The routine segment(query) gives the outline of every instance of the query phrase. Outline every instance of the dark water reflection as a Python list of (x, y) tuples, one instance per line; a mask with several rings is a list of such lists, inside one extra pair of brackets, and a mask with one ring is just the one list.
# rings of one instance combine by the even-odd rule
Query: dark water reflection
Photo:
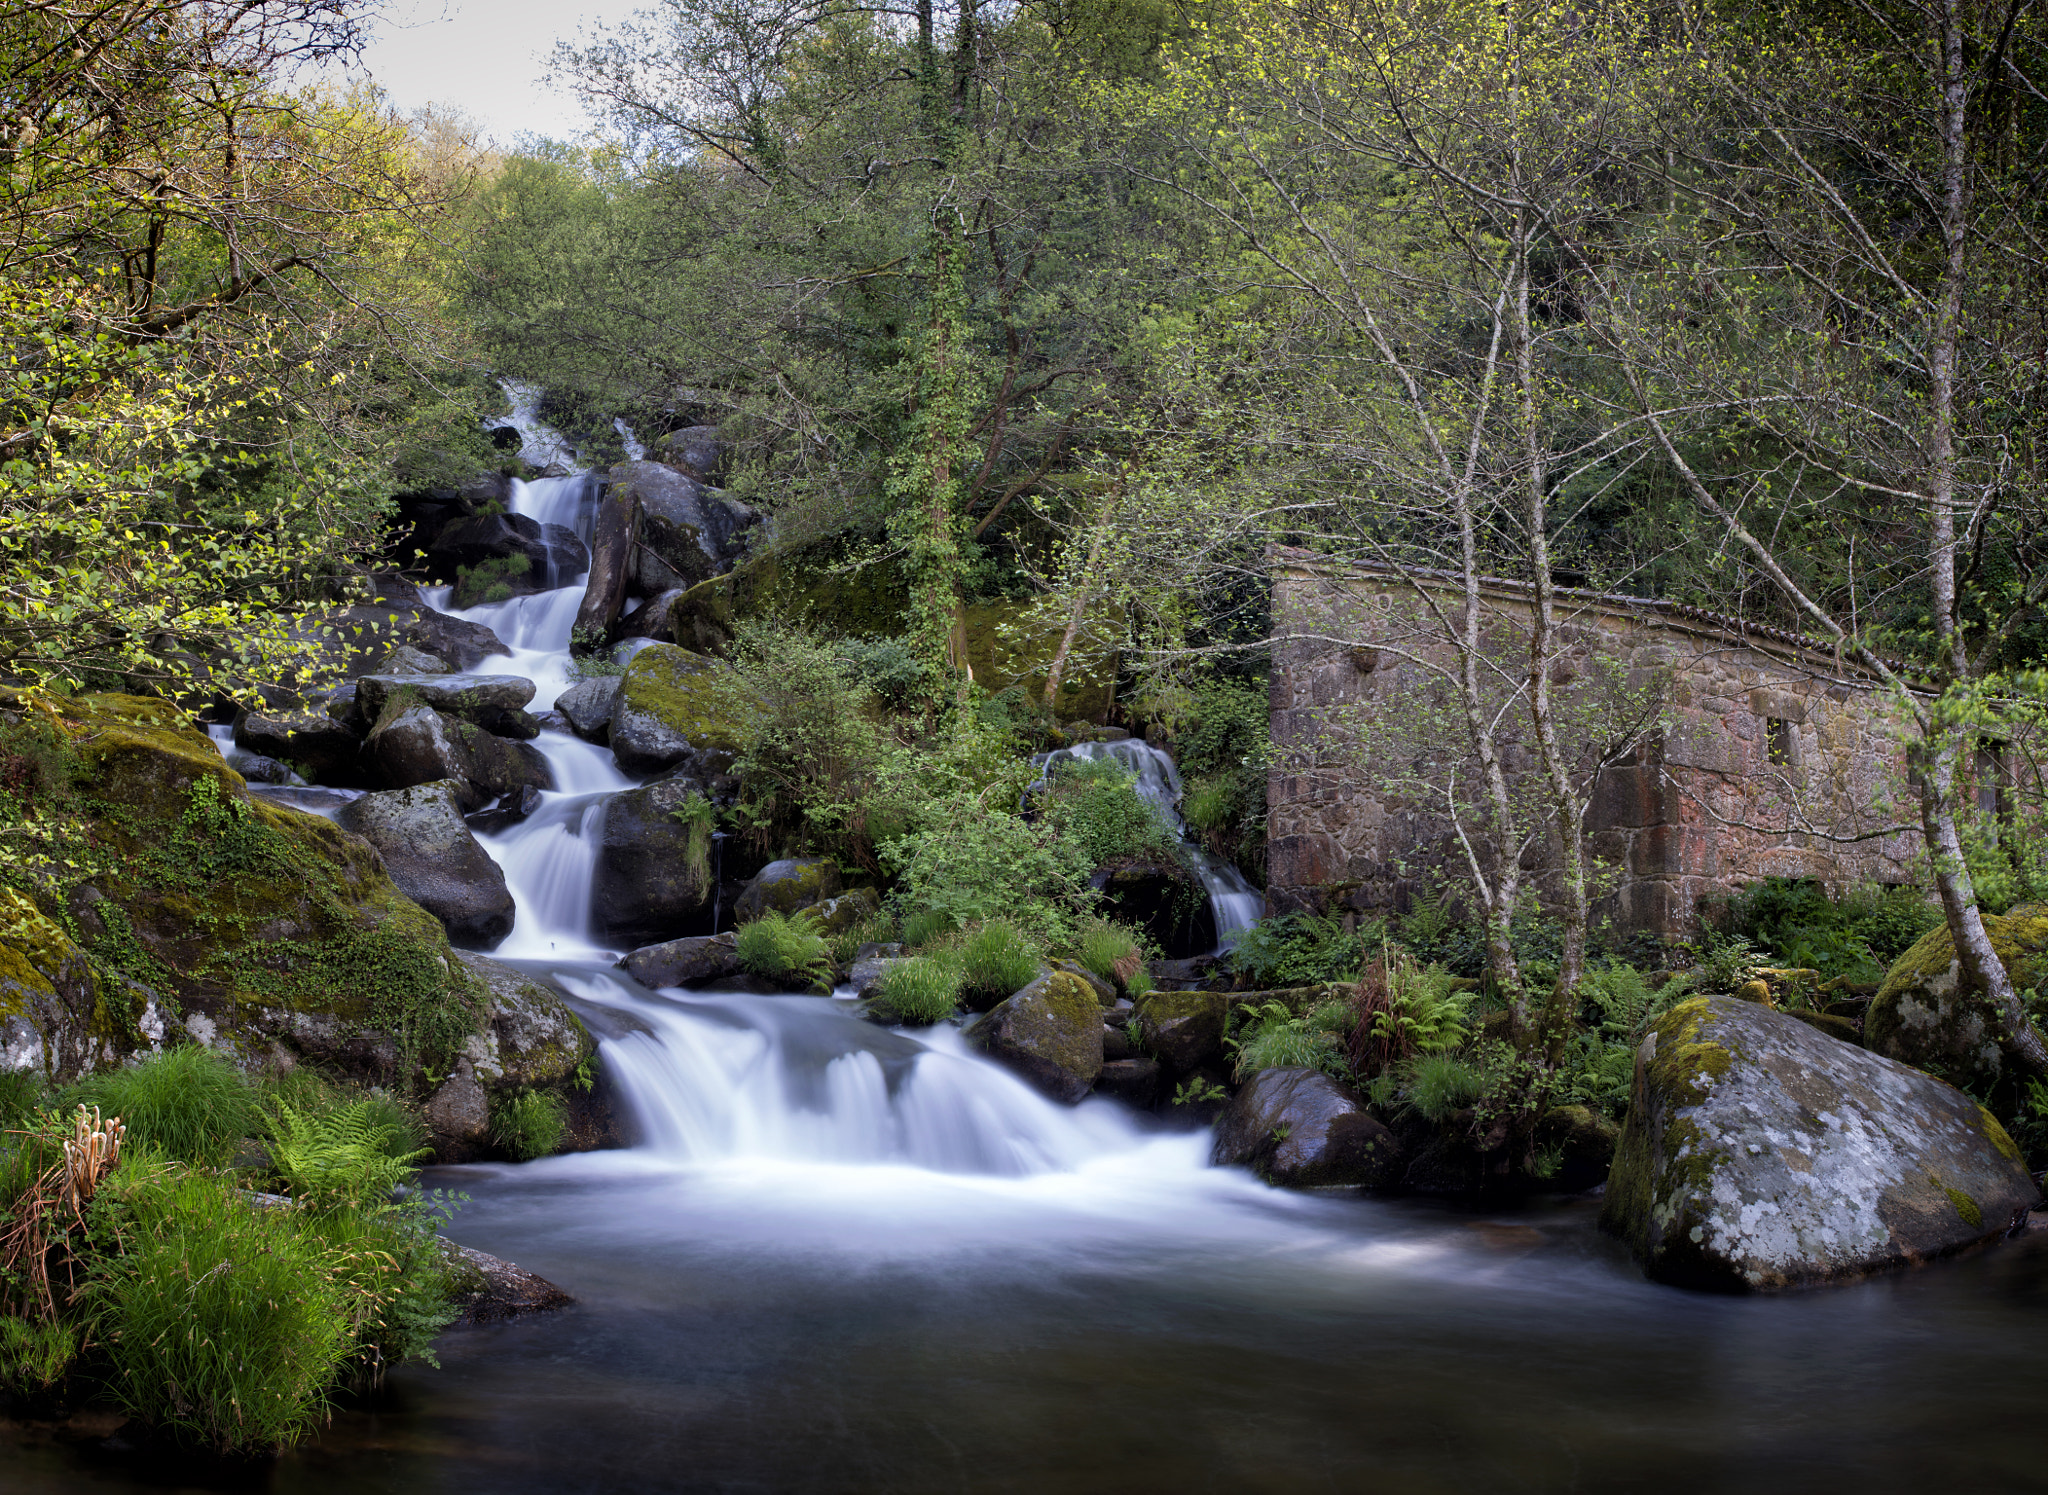
[[(921, 1193), (879, 1169), (864, 1211), (849, 1208), (830, 1181), (540, 1168), (450, 1172), (475, 1198), (455, 1234), (572, 1286), (581, 1302), (562, 1314), (448, 1336), (441, 1369), (401, 1372), (384, 1409), (341, 1413), (326, 1436), (251, 1483), (273, 1492), (608, 1491), (1866, 1491), (2041, 1487), (2040, 1409), (2048, 1392), (2048, 1242), (2031, 1238), (1943, 1267), (1831, 1292), (1762, 1301), (1700, 1297), (1645, 1285), (1579, 1203), (1480, 1220), (1413, 1205), (1298, 1199), (1234, 1184), (1183, 1215), (1144, 1202), (1120, 1219), (1094, 1199), (1036, 1215), (963, 1186)], [(73, 1449), (17, 1440), (0, 1454), (9, 1492), (162, 1488), (145, 1470)]]

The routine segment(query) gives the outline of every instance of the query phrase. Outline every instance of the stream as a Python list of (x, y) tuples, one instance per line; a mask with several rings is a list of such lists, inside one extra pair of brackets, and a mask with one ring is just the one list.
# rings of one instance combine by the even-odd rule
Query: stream
[[(589, 931), (589, 825), (626, 778), (605, 750), (552, 731), (539, 738), (560, 786), (529, 819), (486, 840), (519, 902), (515, 930), (495, 955), (556, 983), (588, 1018), (641, 1143), (630, 1150), (428, 1171), (427, 1183), (470, 1195), (448, 1234), (544, 1274), (578, 1300), (568, 1310), (444, 1335), (440, 1368), (403, 1366), (372, 1405), (341, 1409), (322, 1438), (247, 1476), (246, 1487), (288, 1492), (947, 1491), (1858, 1491), (2043, 1485), (2036, 1419), (2048, 1389), (2048, 1241), (2038, 1235), (1935, 1268), (1792, 1298), (1718, 1299), (1651, 1285), (1595, 1224), (1598, 1201), (1572, 1198), (1488, 1216), (1426, 1203), (1287, 1193), (1207, 1163), (1208, 1133), (1173, 1131), (1106, 1098), (1062, 1108), (967, 1049), (950, 1026), (908, 1035), (861, 1022), (839, 998), (645, 990), (627, 982)], [(6, 1429), (5, 1489), (17, 1493), (180, 1488), (177, 1475), (33, 1428)], [(581, 579), (460, 614), (495, 627), (512, 652), (482, 669), (534, 678), (538, 712), (570, 683), (566, 646)], [(590, 480), (575, 476), (518, 485), (515, 508), (588, 533)], [(1257, 895), (1232, 868), (1203, 864), (1224, 939), (1257, 916)], [(1124, 758), (1163, 805), (1178, 791), (1165, 754), (1122, 742), (1069, 751)]]

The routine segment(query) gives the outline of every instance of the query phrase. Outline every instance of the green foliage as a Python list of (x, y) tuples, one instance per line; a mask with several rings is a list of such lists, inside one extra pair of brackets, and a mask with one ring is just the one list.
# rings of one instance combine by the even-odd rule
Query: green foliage
[(172, 1168), (146, 1175), (121, 1191), (102, 1216), (120, 1246), (96, 1256), (84, 1296), (94, 1337), (114, 1370), (106, 1389), (123, 1409), (153, 1426), (220, 1449), (260, 1450), (292, 1444), (324, 1420), (328, 1395), (354, 1348), (350, 1295), (318, 1235), (303, 1230), (291, 1211), (257, 1209), (226, 1181), (208, 1174)]
[(837, 642), (837, 653), (852, 675), (882, 704), (892, 709), (900, 709), (912, 705), (926, 680), (925, 672), (913, 647), (901, 637), (848, 637)]
[(1186, 784), (1180, 809), (1183, 819), (1212, 849), (1256, 877), (1263, 866), (1266, 813), (1266, 776), (1270, 753), (1270, 695), (1265, 683), (1214, 677), (1196, 683), (1174, 739), (1176, 762)]
[(1462, 1047), (1469, 1036), (1468, 1019), (1476, 995), (1442, 967), (1417, 965), (1402, 952), (1391, 948), (1359, 984), (1357, 1052), (1374, 1056), (1380, 1069), (1389, 1061), (1403, 1056), (1448, 1054)]
[(1281, 1002), (1271, 1001), (1254, 1008), (1241, 1009), (1236, 1020), (1243, 1025), (1233, 1040), (1237, 1051), (1234, 1078), (1241, 1083), (1262, 1069), (1297, 1066), (1317, 1069), (1347, 1083), (1352, 1077), (1346, 1041), (1356, 1020), (1346, 1004), (1334, 1001), (1322, 1003), (1299, 1017)]
[(900, 922), (902, 938), (907, 947), (914, 950), (922, 949), (953, 934), (957, 930), (953, 918), (945, 913), (933, 910), (919, 910), (905, 915)]
[(1121, 987), (1127, 985), (1127, 977), (1142, 969), (1143, 946), (1139, 937), (1128, 927), (1104, 919), (1090, 919), (1082, 927), (1076, 951), (1078, 963), (1096, 975)]
[(1694, 971), (1695, 982), (1703, 992), (1732, 993), (1752, 979), (1763, 962), (1758, 951), (1747, 939), (1740, 936), (1717, 936), (1704, 941)]
[(303, 1111), (288, 1103), (279, 1103), (270, 1111), (268, 1133), (273, 1172), (294, 1197), (326, 1204), (363, 1204), (383, 1201), (413, 1177), (413, 1165), (431, 1153), (426, 1149), (394, 1153), (405, 1134), (389, 1117), (388, 1105), (358, 1100), (315, 1111)]
[(903, 907), (946, 919), (954, 928), (1001, 917), (1051, 944), (1063, 944), (1074, 916), (1089, 903), (1088, 877), (1094, 865), (1076, 844), (1044, 823), (1030, 824), (1003, 809), (985, 804), (979, 795), (962, 792), (932, 806), (926, 829), (898, 838), (883, 848), (883, 863), (900, 879), (896, 896)]
[(1170, 1103), (1174, 1107), (1195, 1106), (1219, 1103), (1228, 1099), (1228, 1093), (1223, 1086), (1213, 1081), (1198, 1075), (1187, 1079), (1177, 1087)]
[(1162, 812), (1137, 794), (1135, 774), (1112, 758), (1076, 760), (1058, 759), (1049, 766), (1044, 804), (1046, 816), (1094, 867), (1144, 861), (1180, 864), (1185, 858), (1179, 835)]
[(881, 997), (900, 1022), (910, 1026), (928, 1026), (948, 1018), (956, 1008), (964, 974), (960, 965), (949, 953), (918, 956), (889, 969), (882, 981)]
[(1755, 963), (1817, 970), (1823, 979), (1845, 978), (1854, 985), (1868, 987), (1880, 982), (1891, 963), (1922, 935), (1942, 922), (1940, 907), (1915, 889), (1867, 886), (1854, 889), (1833, 900), (1822, 886), (1810, 880), (1773, 877), (1751, 884), (1727, 903), (1724, 933), (1754, 946), (1764, 958)]
[(961, 995), (968, 998), (979, 997), (999, 1000), (1013, 994), (1035, 978), (1040, 968), (1040, 953), (1013, 925), (999, 919), (983, 923), (963, 941), (958, 950)]
[(0, 1314), (0, 1392), (27, 1396), (47, 1391), (60, 1382), (72, 1365), (80, 1349), (76, 1327), (61, 1320), (29, 1319)]
[(739, 961), (744, 970), (774, 981), (829, 990), (832, 976), (831, 952), (817, 916), (808, 909), (791, 914), (771, 911), (737, 929), (735, 937)]
[(670, 814), (672, 818), (686, 827), (684, 864), (694, 885), (701, 888), (710, 888), (712, 878), (711, 853), (717, 822), (717, 809), (707, 797), (693, 792)]
[(48, 1092), (39, 1071), (30, 1069), (0, 1071), (0, 1131), (19, 1127), (29, 1122), (48, 1101)]
[(1404, 1066), (1400, 1076), (1400, 1095), (1405, 1104), (1433, 1123), (1442, 1124), (1458, 1110), (1475, 1105), (1486, 1097), (1491, 1087), (1490, 1078), (1483, 1069), (1466, 1059), (1449, 1053), (1422, 1054)]
[(1369, 925), (1347, 934), (1338, 920), (1304, 913), (1294, 913), (1260, 920), (1241, 934), (1229, 957), (1232, 970), (1260, 989), (1354, 980), (1370, 949), (1377, 948), (1380, 938), (1377, 927)]
[(62, 1096), (62, 1110), (78, 1104), (97, 1105), (105, 1116), (120, 1116), (134, 1141), (176, 1159), (203, 1166), (218, 1166), (228, 1161), (240, 1140), (255, 1131), (258, 1121), (255, 1089), (229, 1058), (210, 1050), (188, 1044), (152, 1054), (130, 1067), (93, 1074), (70, 1088)]
[(567, 1112), (561, 1100), (548, 1092), (528, 1089), (509, 1096), (493, 1096), (490, 1110), (492, 1139), (516, 1160), (524, 1161), (550, 1155), (558, 1151), (568, 1131)]

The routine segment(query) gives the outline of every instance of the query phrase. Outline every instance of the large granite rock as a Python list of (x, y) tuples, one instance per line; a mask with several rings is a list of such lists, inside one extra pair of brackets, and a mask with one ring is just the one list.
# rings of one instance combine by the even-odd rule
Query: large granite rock
[(1988, 1111), (1960, 1091), (1916, 1070), (1833, 1039), (1784, 1014), (1734, 997), (1700, 997), (1681, 1003), (1661, 1019), (1638, 1051), (1630, 1111), (1610, 1177), (1601, 1223), (1627, 1240), (1653, 1277), (1686, 1285), (1732, 1289), (1782, 1288), (1841, 1279), (1942, 1255), (1999, 1235), (2040, 1196), (2015, 1145)]
[(746, 886), (735, 905), (733, 922), (740, 924), (750, 922), (768, 912), (790, 913), (817, 905), (837, 896), (842, 889), (837, 865), (825, 858), (793, 858), (768, 863)]
[[(1866, 1048), (1982, 1093), (2011, 1076), (2003, 1019), (1976, 987), (1964, 985), (1951, 933), (1945, 923), (1926, 934), (1895, 962), (1865, 1016), (1863, 1041)], [(2048, 903), (2018, 905), (2004, 915), (1984, 915), (1985, 930), (2018, 990), (2048, 984)]]
[(692, 853), (693, 828), (675, 815), (694, 797), (703, 797), (702, 786), (689, 777), (672, 777), (613, 795), (604, 801), (592, 886), (592, 921), (601, 938), (630, 945), (666, 939), (697, 920), (708, 907), (715, 890), (708, 859), (709, 846), (699, 830), (695, 857)]
[(473, 669), (487, 659), (508, 654), (508, 648), (492, 629), (486, 625), (454, 617), (421, 604), (400, 626), (398, 636), (404, 643), (439, 658), (453, 670), (464, 671)]
[(645, 597), (688, 587), (719, 573), (735, 526), (731, 514), (718, 502), (709, 500), (700, 482), (659, 462), (629, 460), (610, 469), (611, 493), (639, 504), (641, 533), (633, 557), (633, 588)]
[(716, 425), (694, 425), (669, 432), (658, 438), (653, 445), (660, 460), (686, 469), (702, 481), (711, 482), (719, 478), (726, 450)]
[(576, 735), (590, 741), (602, 743), (608, 739), (611, 720), (620, 682), (617, 676), (600, 676), (580, 681), (558, 695), (553, 709), (565, 718)]
[(376, 846), (397, 888), (440, 920), (452, 944), (463, 949), (488, 950), (500, 943), (514, 926), (515, 906), (499, 865), (480, 847), (464, 820), (461, 805), (467, 788), (456, 780), (439, 780), (396, 791), (364, 794), (343, 807), (335, 817), (338, 824)]
[(469, 786), (463, 804), (473, 809), (496, 797), (519, 794), (526, 788), (551, 789), (554, 781), (546, 760), (531, 743), (508, 741), (465, 722), (449, 718), (424, 705), (406, 705), (406, 697), (393, 697), (364, 742), (364, 759), (384, 788), (397, 789), (448, 778)]
[(452, 600), (458, 608), (540, 592), (565, 584), (588, 569), (588, 552), (574, 531), (558, 524), (543, 524), (525, 515), (503, 512), (456, 519), (446, 525), (427, 547), (428, 563), (436, 574), (456, 582)]
[(1222, 1062), (1223, 1040), (1229, 1003), (1226, 994), (1201, 991), (1159, 991), (1147, 995), (1134, 1005), (1144, 1047), (1174, 1073), (1188, 1073), (1206, 1064)]
[(373, 722), (383, 714), (392, 698), (404, 695), (445, 715), (489, 729), (506, 716), (519, 712), (534, 698), (535, 686), (531, 680), (513, 675), (413, 675), (379, 674), (362, 676), (355, 682), (357, 707), (364, 717)]
[(594, 519), (585, 593), (572, 627), (572, 646), (580, 653), (604, 647), (623, 606), (631, 574), (633, 553), (639, 535), (640, 509), (631, 494), (608, 489), (599, 499)]
[(678, 635), (677, 622), (681, 616), (680, 605), (687, 594), (682, 589), (667, 589), (654, 596), (627, 618), (624, 627), (629, 634), (662, 642), (673, 642), (687, 647), (694, 640)]
[(467, 1041), (462, 1054), (472, 1077), (489, 1098), (527, 1091), (545, 1091), (562, 1103), (568, 1125), (557, 1152), (573, 1152), (625, 1145), (600, 1063), (597, 1041), (560, 993), (515, 966), (465, 950), (457, 956), (487, 992), (484, 1027)]
[(1050, 971), (972, 1023), (965, 1031), (967, 1043), (1007, 1066), (1051, 1098), (1071, 1104), (1087, 1096), (1103, 1067), (1102, 1008), (1091, 988), (1071, 975)]
[(244, 711), (234, 723), (234, 744), (247, 752), (292, 765), (312, 781), (349, 788), (360, 782), (361, 735), (323, 709), (268, 712)]
[(1405, 1161), (1395, 1136), (1369, 1113), (1358, 1093), (1315, 1069), (1288, 1067), (1261, 1070), (1238, 1091), (1218, 1123), (1211, 1156), (1216, 1165), (1247, 1165), (1271, 1183), (1292, 1187), (1391, 1186), (1400, 1181)]
[(742, 974), (734, 934), (729, 931), (717, 935), (686, 937), (636, 949), (622, 959), (619, 966), (638, 983), (651, 988), (674, 987), (735, 978)]
[(742, 730), (725, 668), (713, 660), (671, 645), (655, 643), (637, 650), (620, 679), (610, 725), (610, 743), (621, 768), (630, 774), (654, 774), (683, 764), (706, 776), (725, 771), (741, 744)]

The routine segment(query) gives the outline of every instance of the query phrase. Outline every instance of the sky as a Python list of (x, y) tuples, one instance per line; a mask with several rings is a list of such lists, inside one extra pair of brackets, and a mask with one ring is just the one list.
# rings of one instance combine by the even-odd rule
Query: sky
[(377, 9), (363, 63), (404, 113), (430, 103), (457, 107), (502, 145), (510, 145), (521, 132), (571, 138), (589, 123), (567, 91), (548, 90), (539, 79), (556, 40), (573, 40), (589, 22), (619, 22), (649, 0), (466, 0), (383, 0)]

